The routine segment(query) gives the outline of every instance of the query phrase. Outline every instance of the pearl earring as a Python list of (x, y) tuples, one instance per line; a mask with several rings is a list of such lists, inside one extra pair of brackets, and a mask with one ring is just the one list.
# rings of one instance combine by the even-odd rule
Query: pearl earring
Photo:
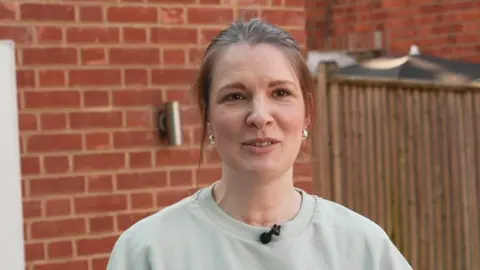
[(308, 132), (305, 128), (302, 133), (302, 135), (303, 139), (309, 138), (308, 137)]
[(212, 143), (212, 146), (215, 142), (214, 136), (211, 134), (208, 136), (208, 140), (209, 139), (211, 145)]

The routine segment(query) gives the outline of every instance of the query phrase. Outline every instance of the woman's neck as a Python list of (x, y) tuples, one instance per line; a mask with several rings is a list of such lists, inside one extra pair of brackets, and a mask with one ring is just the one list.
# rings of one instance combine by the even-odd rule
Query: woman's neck
[(222, 174), (222, 178), (214, 187), (213, 195), (217, 203), (227, 214), (240, 221), (253, 226), (262, 226), (269, 227), (275, 224), (281, 224), (293, 219), (300, 209), (302, 197), (300, 193), (295, 190), (293, 183), (293, 174), (291, 169), (280, 176), (272, 177), (268, 179), (260, 179), (256, 176), (234, 173), (225, 168)]

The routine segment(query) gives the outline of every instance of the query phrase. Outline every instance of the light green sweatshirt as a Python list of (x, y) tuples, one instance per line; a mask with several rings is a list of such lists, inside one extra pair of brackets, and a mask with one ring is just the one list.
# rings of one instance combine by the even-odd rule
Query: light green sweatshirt
[(387, 234), (377, 225), (368, 219), (336, 203), (308, 194), (301, 189), (302, 204), (299, 212), (295, 218), (282, 225), (279, 236), (272, 236), (272, 241), (266, 244), (260, 243), (259, 236), (264, 232), (268, 232), (270, 228), (249, 226), (234, 219), (225, 213), (213, 200), (212, 185), (136, 223), (122, 234), (115, 245), (108, 264), (107, 270), (252, 270), (256, 269), (277, 270), (412, 270), (410, 266), (390, 240)]

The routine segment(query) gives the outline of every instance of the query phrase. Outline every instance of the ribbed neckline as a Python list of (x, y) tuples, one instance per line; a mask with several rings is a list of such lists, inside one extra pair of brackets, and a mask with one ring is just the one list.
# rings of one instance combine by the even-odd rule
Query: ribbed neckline
[[(260, 243), (259, 239), (260, 233), (267, 232), (271, 229), (269, 227), (253, 226), (246, 224), (235, 219), (223, 211), (219, 205), (215, 201), (213, 195), (213, 187), (215, 186), (216, 182), (211, 185), (198, 191), (196, 196), (199, 205), (205, 214), (207, 218), (227, 232), (245, 240), (254, 241)], [(302, 194), (302, 201), (299, 212), (297, 214), (293, 219), (283, 224), (279, 224), (282, 226), (280, 235), (272, 237), (272, 242), (282, 241), (282, 240), (296, 236), (308, 228), (315, 212), (316, 202), (315, 198), (307, 193), (303, 189), (295, 188)]]

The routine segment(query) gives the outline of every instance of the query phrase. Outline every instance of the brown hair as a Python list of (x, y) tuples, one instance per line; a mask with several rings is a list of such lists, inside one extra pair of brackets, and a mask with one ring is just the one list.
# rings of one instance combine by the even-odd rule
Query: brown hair
[(210, 90), (212, 78), (212, 73), (213, 67), (220, 54), (228, 47), (235, 44), (245, 43), (253, 45), (260, 44), (269, 44), (278, 48), (286, 55), (295, 71), (299, 81), (305, 103), (306, 115), (310, 118), (313, 104), (312, 98), (314, 86), (314, 82), (309, 70), (305, 62), (299, 45), (289, 33), (282, 29), (258, 18), (247, 21), (239, 20), (234, 22), (227, 28), (221, 31), (210, 43), (205, 52), (193, 90), (197, 100), (201, 114), (202, 126), (201, 156), (203, 152), (203, 144), (206, 137), (207, 125), (209, 110)]

